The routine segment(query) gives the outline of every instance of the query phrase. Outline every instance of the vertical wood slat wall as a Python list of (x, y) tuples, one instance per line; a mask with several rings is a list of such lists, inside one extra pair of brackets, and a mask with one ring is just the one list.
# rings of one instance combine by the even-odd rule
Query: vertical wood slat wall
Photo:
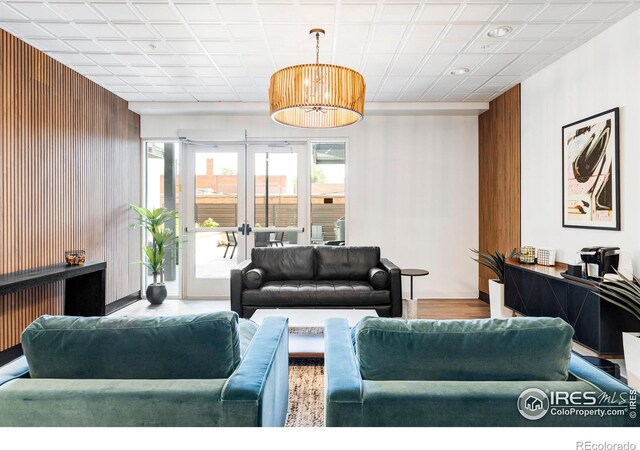
[[(489, 110), (479, 116), (479, 250), (483, 252), (496, 251), (507, 253), (520, 246), (521, 220), (520, 201), (520, 84), (491, 101)], [(488, 293), (488, 280), (496, 277), (490, 270), (479, 265), (479, 292)]]
[[(128, 110), (127, 102), (1, 29), (0, 32), (0, 274), (63, 262), (65, 249), (86, 249), (88, 260), (107, 260), (107, 304), (139, 291), (140, 285), (140, 268), (130, 263), (139, 257), (140, 237), (138, 231), (129, 229), (128, 224), (132, 219), (128, 204), (141, 202), (140, 178), (142, 159), (140, 140), (140, 117)], [(58, 314), (62, 312), (63, 283), (57, 283), (0, 297), (0, 351), (18, 344), (20, 333), (33, 319), (42, 314)]]

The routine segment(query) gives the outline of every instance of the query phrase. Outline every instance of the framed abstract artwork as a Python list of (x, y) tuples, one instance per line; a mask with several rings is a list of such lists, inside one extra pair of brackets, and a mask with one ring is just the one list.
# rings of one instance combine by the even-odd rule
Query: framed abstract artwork
[(615, 230), (620, 230), (620, 191), (619, 168), (619, 107), (601, 113), (564, 126), (562, 130), (563, 190), (562, 204), (563, 212), (563, 227)]

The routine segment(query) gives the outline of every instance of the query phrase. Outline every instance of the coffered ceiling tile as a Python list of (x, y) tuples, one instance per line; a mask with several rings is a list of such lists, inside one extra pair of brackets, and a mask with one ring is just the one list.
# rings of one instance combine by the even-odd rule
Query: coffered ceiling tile
[(298, 16), (297, 21), (301, 21), (307, 23), (316, 23), (320, 26), (326, 24), (335, 22), (336, 12), (336, 6), (333, 4), (301, 4), (298, 9)]
[(73, 52), (73, 49), (71, 47), (60, 40), (54, 39), (43, 39), (35, 38), (33, 39), (29, 39), (29, 43), (35, 47), (45, 52)]
[(425, 4), (423, 7), (417, 20), (420, 22), (430, 22), (445, 23), (449, 21), (460, 6), (462, 2), (454, 2), (450, 4)]
[(491, 86), (498, 87), (507, 86), (513, 84), (518, 80), (518, 76), (494, 76), (483, 86)]
[(155, 39), (159, 37), (151, 31), (146, 25), (140, 23), (138, 24), (114, 24), (115, 27), (125, 36), (130, 39)]
[(553, 4), (548, 5), (538, 14), (533, 19), (534, 22), (563, 22), (578, 11), (583, 8), (585, 2), (574, 2), (576, 3)]
[(46, 4), (42, 2), (12, 2), (8, 4), (15, 10), (32, 20), (39, 21), (62, 21), (65, 19)]
[(444, 96), (444, 93), (440, 92), (433, 92), (429, 91), (421, 97), (420, 98), (419, 100), (423, 102), (437, 102), (442, 100)]
[(474, 71), (474, 75), (493, 75), (498, 73), (514, 61), (518, 56), (517, 54), (498, 54), (489, 57), (483, 64)]
[(0, 21), (9, 20), (27, 20), (26, 16), (18, 13), (15, 9), (11, 8), (8, 4), (0, 3)]
[(76, 24), (76, 27), (80, 29), (84, 34), (90, 37), (99, 39), (104, 38), (112, 38), (117, 39), (122, 37), (114, 27), (108, 24)]
[(241, 62), (245, 67), (250, 68), (266, 68), (273, 69), (274, 67), (273, 61), (270, 55), (262, 54), (263, 55), (254, 54), (244, 55), (240, 55)]
[(567, 46), (573, 42), (570, 40), (546, 40), (538, 43), (530, 52), (537, 53), (555, 53), (560, 51)]
[(231, 67), (238, 67), (243, 66), (238, 55), (228, 54), (213, 54), (212, 57), (214, 61), (218, 66)]
[(104, 20), (97, 12), (84, 3), (56, 3), (51, 5), (51, 7), (60, 13), (67, 19), (77, 22), (103, 22)]
[(294, 5), (284, 4), (260, 4), (258, 8), (260, 16), (265, 23), (289, 23), (297, 21), (297, 9)]
[(368, 55), (363, 71), (370, 76), (380, 76), (384, 75), (392, 59), (392, 55), (382, 54), (374, 54)]
[(221, 16), (213, 4), (177, 4), (176, 7), (179, 12), (188, 23), (201, 22), (219, 22), (222, 20)]
[(522, 75), (526, 73), (530, 70), (549, 57), (549, 55), (541, 54), (528, 54), (520, 57), (499, 73), (502, 75)]
[(180, 76), (181, 77), (195, 77), (195, 75), (191, 69), (191, 68), (183, 66), (168, 66), (163, 68), (164, 72), (169, 76), (174, 77)]
[(494, 96), (496, 94), (479, 93), (475, 93), (466, 97), (464, 101), (469, 102), (487, 102), (491, 100)]
[(124, 22), (137, 22), (141, 20), (132, 9), (125, 3), (95, 3), (93, 6), (106, 18), (110, 21), (115, 22), (121, 21)]
[(456, 90), (460, 91), (463, 89), (467, 89), (470, 93), (474, 91), (488, 81), (492, 77), (488, 76), (467, 76), (456, 88)]
[(192, 76), (175, 76), (174, 78), (178, 85), (191, 87), (192, 86), (200, 86), (203, 84), (202, 83), (198, 77)]
[(224, 21), (233, 22), (258, 22), (259, 17), (256, 9), (252, 3), (217, 3), (218, 9), (220, 12)]
[(376, 4), (343, 4), (339, 6), (339, 13), (341, 18), (341, 22), (347, 23), (368, 22), (372, 22), (377, 8)]
[(195, 66), (210, 65), (211, 63), (211, 57), (207, 54), (181, 54), (181, 58), (186, 64)]
[(113, 65), (115, 66), (110, 66), (106, 69), (115, 75), (121, 76), (124, 75), (130, 75), (128, 76), (134, 75), (137, 73), (132, 69), (130, 67), (121, 65), (122, 66)]
[(452, 66), (459, 67), (464, 67), (468, 68), (472, 70), (480, 65), (485, 59), (489, 57), (489, 56), (481, 54), (461, 54), (453, 61)]
[(134, 67), (134, 70), (143, 76), (163, 76), (164, 72), (159, 68), (154, 66), (137, 66), (139, 67)]
[(180, 66), (184, 64), (180, 57), (174, 54), (150, 54), (149, 57), (153, 62), (162, 67), (165, 68), (168, 66)]
[(75, 53), (59, 53), (51, 52), (50, 56), (66, 65), (74, 67), (84, 65), (91, 65), (96, 64), (85, 56)]
[(68, 39), (64, 41), (76, 50), (84, 54), (89, 53), (96, 53), (107, 52), (107, 50), (103, 47), (94, 41), (85, 39), (73, 40), (75, 39)]
[(107, 69), (97, 65), (88, 65), (86, 66), (79, 66), (79, 70), (85, 75), (89, 76), (90, 75), (97, 75), (95, 76), (102, 75), (111, 75), (111, 74)]
[(5, 30), (12, 34), (26, 38), (48, 38), (53, 39), (55, 36), (48, 32), (40, 26), (31, 23), (25, 22), (0, 22), (0, 28)]
[(554, 30), (550, 36), (553, 39), (573, 39), (578, 38), (590, 32), (596, 25), (589, 23), (573, 23), (569, 24), (565, 24)]
[(96, 64), (103, 66), (122, 66), (122, 61), (116, 57), (110, 54), (99, 53), (97, 54), (87, 54), (87, 57), (91, 59)]
[(252, 24), (230, 24), (226, 26), (228, 29), (232, 39), (259, 40), (264, 40), (265, 36), (261, 28)]
[[(127, 41), (121, 40), (99, 40), (100, 45), (108, 51), (113, 53), (122, 54), (128, 54), (137, 53), (140, 51)], [(140, 46), (145, 46), (142, 51), (149, 50), (146, 47), (147, 43), (140, 42)]]
[(494, 20), (504, 22), (514, 21), (515, 22), (524, 22), (536, 13), (540, 11), (544, 5), (540, 3), (537, 4), (533, 3), (526, 4), (514, 3), (510, 3), (496, 16)]
[(381, 87), (384, 90), (392, 92), (399, 92), (403, 90), (408, 84), (410, 77), (387, 77), (384, 81)]
[(406, 22), (410, 20), (413, 16), (418, 8), (418, 4), (385, 4), (382, 8), (382, 12), (380, 18), (381, 22)]
[(459, 41), (443, 40), (445, 41), (440, 41), (435, 44), (434, 48), (430, 49), (432, 53), (441, 54), (445, 53), (452, 54), (458, 53), (462, 52), (464, 48), (468, 45), (468, 41), (461, 40)]
[(202, 53), (204, 50), (202, 46), (195, 40), (169, 40), (165, 42), (169, 48), (176, 52), (181, 54), (198, 53)]
[(557, 24), (528, 24), (522, 26), (517, 30), (514, 31), (515, 34), (514, 39), (519, 39), (540, 40), (544, 38), (554, 31), (558, 26)]
[(127, 101), (133, 102), (136, 101), (149, 101), (150, 99), (145, 94), (139, 93), (130, 93), (124, 92), (122, 93), (117, 93), (120, 97)]
[(476, 53), (490, 54), (499, 52), (503, 46), (507, 43), (507, 41), (501, 40), (483, 40), (477, 39), (465, 48), (465, 52)]
[(454, 88), (464, 80), (464, 76), (460, 77), (460, 76), (447, 75), (442, 77), (432, 85), (430, 91), (441, 92), (445, 93), (452, 90)]
[(445, 39), (472, 39), (481, 29), (483, 25), (469, 24), (455, 24), (450, 26), (446, 32)]
[(446, 95), (443, 100), (449, 102), (462, 102), (469, 95), (467, 94), (456, 93), (453, 93)]
[(492, 3), (488, 4), (467, 4), (461, 12), (456, 17), (456, 21), (471, 22), (482, 22), (490, 20), (494, 14), (499, 8), (502, 5), (498, 3)]
[(427, 61), (419, 72), (420, 76), (432, 76), (439, 75), (445, 71), (451, 62), (455, 55), (431, 55)]
[(415, 77), (407, 84), (405, 88), (405, 92), (414, 94), (421, 94), (423, 93), (434, 84), (438, 77)]
[(154, 65), (152, 61), (144, 55), (139, 53), (133, 54), (126, 54), (118, 55), (118, 58), (131, 65), (136, 67), (141, 66), (152, 66)]
[(234, 42), (230, 41), (210, 41), (202, 40), (201, 42), (206, 51), (210, 53), (235, 53), (236, 48)]
[(510, 40), (501, 47), (499, 51), (501, 53), (525, 53), (529, 51), (534, 45), (538, 44), (539, 41), (533, 40)]
[(400, 92), (391, 92), (381, 91), (377, 93), (375, 97), (375, 101), (386, 102), (392, 102), (397, 101), (400, 95)]
[[(189, 39), (193, 37), (191, 33), (187, 27), (181, 24), (173, 24), (153, 23), (152, 27), (161, 36), (166, 39)], [(193, 28), (195, 33), (198, 34), (198, 25), (194, 25)], [(210, 36), (204, 35), (199, 35), (199, 37), (206, 38)], [(212, 37), (218, 37), (217, 35)]]
[(581, 21), (596, 21), (607, 20), (612, 16), (621, 10), (627, 8), (627, 3), (610, 1), (599, 3), (592, 3), (576, 15), (572, 20)]
[(170, 5), (162, 3), (147, 3), (135, 2), (135, 8), (148, 20), (154, 22), (179, 22), (180, 18), (176, 14), (175, 10)]
[(422, 54), (405, 54), (398, 57), (392, 67), (390, 74), (392, 76), (407, 76), (411, 75), (418, 69), (421, 62), (426, 56)]

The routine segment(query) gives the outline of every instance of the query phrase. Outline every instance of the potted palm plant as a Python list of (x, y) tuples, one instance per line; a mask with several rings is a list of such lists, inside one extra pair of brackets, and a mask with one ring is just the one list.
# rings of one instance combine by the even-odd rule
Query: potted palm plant
[(130, 226), (144, 228), (150, 240), (144, 247), (145, 259), (137, 261), (148, 269), (153, 277), (153, 282), (146, 288), (146, 298), (152, 304), (160, 304), (167, 298), (167, 290), (164, 281), (164, 267), (174, 260), (177, 249), (179, 242), (174, 230), (166, 227), (167, 223), (174, 222), (178, 219), (178, 213), (163, 208), (148, 209), (140, 206), (130, 205), (137, 215), (136, 222)]
[[(604, 300), (609, 302), (625, 310), (640, 320), (640, 279), (634, 275), (628, 277), (618, 272), (619, 279), (612, 280), (608, 279), (602, 281), (596, 294)], [(628, 385), (640, 390), (640, 332), (623, 332), (623, 344)]]
[[(504, 306), (504, 270), (506, 255), (497, 251), (493, 253), (484, 253), (474, 249), (470, 250), (478, 256), (473, 260), (488, 268), (496, 274), (497, 278), (488, 280), (489, 285), (490, 311), (492, 318), (507, 318), (512, 317), (512, 311)], [(515, 249), (509, 254), (508, 258), (513, 258), (518, 255)]]

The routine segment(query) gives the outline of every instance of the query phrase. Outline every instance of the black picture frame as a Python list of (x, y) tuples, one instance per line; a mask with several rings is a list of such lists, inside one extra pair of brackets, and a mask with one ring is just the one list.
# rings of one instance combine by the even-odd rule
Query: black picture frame
[(562, 225), (566, 228), (575, 228), (620, 231), (620, 164), (619, 106), (566, 125), (562, 127)]

